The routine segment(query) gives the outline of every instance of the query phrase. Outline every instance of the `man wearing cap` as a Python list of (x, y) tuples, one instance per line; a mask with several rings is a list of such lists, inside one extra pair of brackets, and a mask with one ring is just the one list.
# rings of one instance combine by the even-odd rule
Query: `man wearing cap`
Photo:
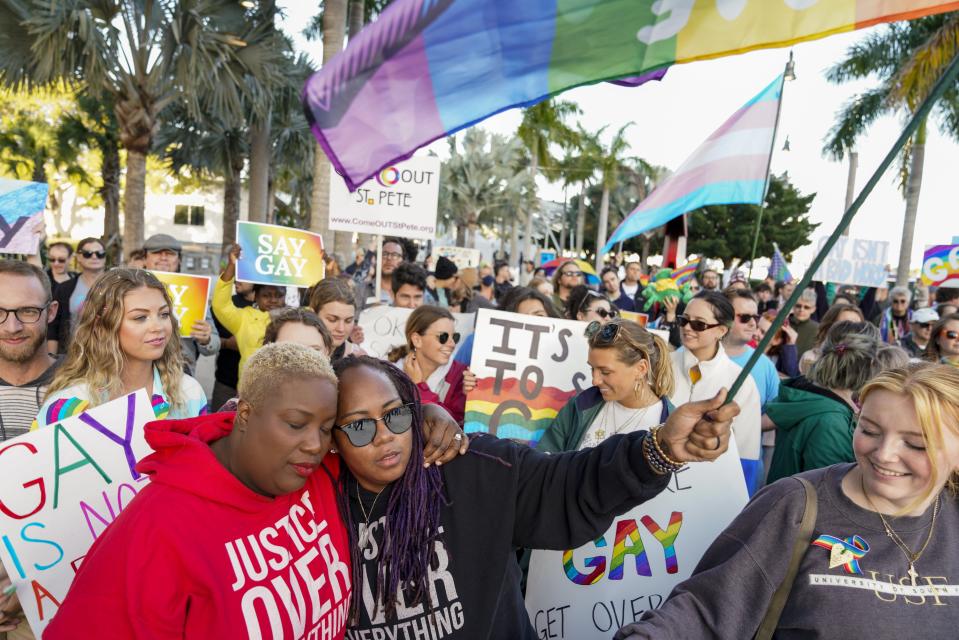
[[(220, 348), (220, 339), (208, 306), (205, 320), (193, 323), (189, 337), (180, 337), (185, 372), (192, 376), (195, 372), (197, 359), (201, 355), (211, 356), (217, 354)], [(144, 244), (145, 258), (145, 268), (152, 271), (179, 273), (180, 267), (182, 245), (178, 240), (167, 234), (156, 234), (149, 237)]]
[(458, 278), (458, 269), (455, 263), (445, 256), (441, 256), (437, 259), (435, 269), (433, 275), (434, 289), (430, 292), (439, 306), (445, 307), (449, 307), (449, 302), (451, 295), (451, 290), (455, 285)]
[(912, 358), (920, 359), (931, 337), (932, 325), (937, 322), (940, 318), (937, 312), (931, 308), (927, 307), (923, 307), (914, 311), (910, 322), (911, 332), (899, 340), (899, 345), (909, 353)]

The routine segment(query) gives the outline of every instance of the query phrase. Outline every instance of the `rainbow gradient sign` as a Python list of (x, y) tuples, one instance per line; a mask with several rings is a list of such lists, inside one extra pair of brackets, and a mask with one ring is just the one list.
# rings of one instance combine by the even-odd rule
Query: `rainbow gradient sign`
[(931, 286), (944, 286), (959, 287), (959, 243), (950, 245), (940, 245), (929, 247), (925, 250), (921, 274), (921, 280), (924, 285)]
[(236, 279), (239, 281), (278, 286), (310, 287), (324, 278), (325, 271), (323, 238), (318, 234), (283, 226), (241, 221), (237, 223), (237, 243), (242, 249), (237, 265)]
[(211, 285), (211, 277), (207, 276), (157, 271), (151, 271), (165, 286), (173, 304), (173, 312), (179, 324), (180, 336), (189, 337), (193, 323), (205, 320)]

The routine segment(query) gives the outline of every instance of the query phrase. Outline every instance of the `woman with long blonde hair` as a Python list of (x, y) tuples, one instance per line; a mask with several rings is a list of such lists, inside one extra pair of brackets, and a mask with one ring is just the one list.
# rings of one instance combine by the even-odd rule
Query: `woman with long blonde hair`
[(157, 418), (181, 418), (197, 416), (206, 410), (207, 400), (199, 382), (184, 373), (178, 337), (179, 329), (171, 300), (163, 284), (150, 271), (115, 268), (103, 275), (90, 290), (80, 316), (78, 325), (66, 358), (51, 384), (46, 400), (37, 417), (37, 426), (49, 425), (142, 388), (150, 395)]

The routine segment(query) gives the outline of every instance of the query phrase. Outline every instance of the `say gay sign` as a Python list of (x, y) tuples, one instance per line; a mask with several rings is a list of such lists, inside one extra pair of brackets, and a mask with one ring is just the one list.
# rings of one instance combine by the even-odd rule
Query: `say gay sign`
[(241, 248), (241, 253), (237, 266), (237, 280), (251, 283), (284, 286), (309, 287), (324, 278), (323, 243), (321, 235), (297, 229), (280, 226), (240, 221), (237, 225), (237, 242)]
[(151, 271), (165, 286), (173, 304), (173, 313), (178, 322), (181, 336), (189, 337), (194, 323), (205, 319), (210, 286), (210, 277), (186, 274), (155, 271)]

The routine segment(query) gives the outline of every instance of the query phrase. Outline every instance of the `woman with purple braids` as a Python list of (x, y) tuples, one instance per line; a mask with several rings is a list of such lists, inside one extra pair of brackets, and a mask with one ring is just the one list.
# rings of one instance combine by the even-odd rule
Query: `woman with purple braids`
[(716, 459), (728, 446), (730, 422), (740, 409), (734, 404), (722, 406), (725, 391), (713, 399), (684, 405), (671, 414), (666, 423), (647, 431), (611, 437), (594, 449), (551, 455), (490, 436), (473, 438), (468, 454), (448, 465), (425, 467), (422, 463), (421, 409), (415, 384), (398, 368), (370, 357), (352, 357), (335, 363), (339, 386), (337, 416), (333, 432), (335, 449), (345, 466), (337, 480), (338, 498), (349, 539), (353, 590), (347, 625), (347, 639), (398, 638), (536, 638), (520, 594), (520, 573), (514, 552), (517, 547), (563, 549), (582, 545), (609, 527), (614, 517), (663, 491), (672, 473), (688, 462)]

